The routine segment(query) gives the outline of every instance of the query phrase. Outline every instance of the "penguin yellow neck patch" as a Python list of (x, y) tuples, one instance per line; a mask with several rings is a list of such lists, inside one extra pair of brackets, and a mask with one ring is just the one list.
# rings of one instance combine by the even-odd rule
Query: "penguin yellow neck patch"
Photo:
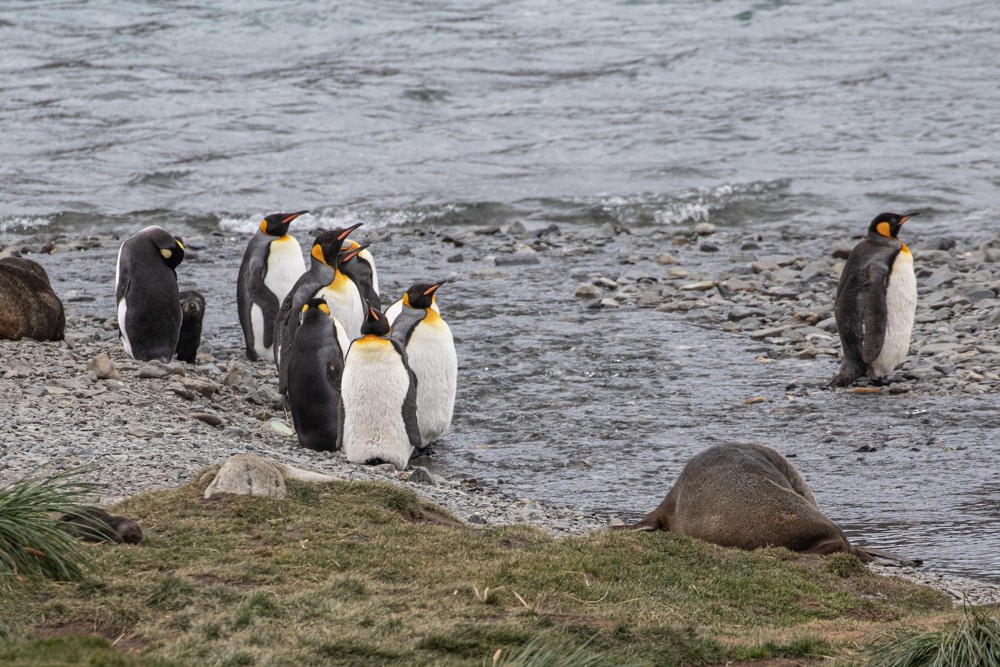
[(320, 245), (314, 245), (311, 250), (311, 257), (315, 258), (316, 260), (328, 265), (323, 254), (322, 249)]
[(901, 242), (901, 252), (907, 254), (911, 254), (910, 250), (909, 249), (905, 243)]
[(403, 299), (402, 297), (402, 302), (404, 306), (410, 307), (410, 303), (408, 294), (404, 294)]
[(266, 233), (266, 230), (267, 224), (266, 220), (263, 220), (260, 224), (258, 229), (262, 232)]

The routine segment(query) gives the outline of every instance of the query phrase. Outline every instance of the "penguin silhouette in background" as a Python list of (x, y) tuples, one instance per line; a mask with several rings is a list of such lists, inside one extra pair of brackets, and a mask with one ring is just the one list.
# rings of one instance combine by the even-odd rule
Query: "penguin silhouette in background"
[(457, 356), (451, 329), (436, 309), (435, 294), (445, 281), (434, 283), (418, 283), (409, 288), (402, 298), (402, 306), (399, 315), (392, 324), (390, 337), (402, 345), (406, 352), (408, 363), (417, 380), (417, 416), (423, 452), (427, 453), (429, 446), (443, 435), (449, 427), (453, 416), (457, 379)]
[(168, 362), (172, 359), (179, 339), (182, 317), (175, 269), (184, 259), (184, 245), (159, 226), (152, 226), (139, 231), (124, 242), (119, 251), (116, 270), (116, 294), (119, 332), (126, 352), (130, 357), (144, 361), (156, 359)]
[(295, 213), (280, 213), (269, 215), (261, 222), (258, 230), (248, 243), (239, 272), (237, 283), (237, 303), (239, 319), (244, 335), (247, 357), (254, 361), (260, 358), (274, 360), (273, 339), (274, 323), (281, 303), (298, 278), (306, 271), (300, 244), (287, 233), (291, 221), (309, 211), (300, 211)]
[(371, 307), (362, 326), (362, 336), (352, 342), (346, 356), (341, 383), (341, 406), (338, 435), (338, 444), (349, 461), (364, 464), (391, 463), (399, 470), (405, 469), (413, 451), (421, 446), (416, 410), (416, 379), (407, 364), (406, 353), (401, 344), (389, 338), (390, 326), (383, 314)]
[(831, 382), (831, 386), (847, 386), (864, 375), (876, 382), (883, 382), (905, 358), (909, 347), (917, 300), (916, 282), (911, 251), (897, 236), (903, 223), (918, 213), (905, 214), (883, 213), (872, 219), (866, 238), (853, 249), (847, 260), (839, 281), (835, 304), (835, 315), (844, 358), (841, 368)]
[(299, 443), (304, 447), (321, 451), (332, 451), (337, 448), (341, 385), (341, 378), (344, 366), (344, 351), (350, 343), (342, 327), (330, 314), (329, 308), (323, 299), (313, 298), (304, 305), (299, 315), (300, 323), (290, 348), (285, 350), (288, 357), (288, 401)]

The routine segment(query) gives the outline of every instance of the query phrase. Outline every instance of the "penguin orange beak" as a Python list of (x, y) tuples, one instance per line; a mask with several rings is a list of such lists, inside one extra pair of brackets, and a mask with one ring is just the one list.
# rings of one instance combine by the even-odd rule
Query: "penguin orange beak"
[(444, 280), (430, 286), (430, 287), (423, 292), (423, 295), (427, 296), (431, 295), (444, 284), (448, 280)]
[(372, 319), (376, 321), (380, 320), (378, 313), (374, 308), (370, 307), (369, 309), (369, 313)]
[(914, 212), (912, 213), (905, 214), (901, 217), (899, 225), (900, 224), (901, 225), (907, 221), (907, 220), (921, 214), (918, 212)]
[(300, 211), (289, 215), (282, 220), (282, 223), (285, 224), (292, 222), (293, 220), (302, 215), (310, 211), (304, 210), (305, 211)]
[(338, 237), (338, 239), (342, 242), (348, 237), (350, 233), (364, 224), (363, 221), (362, 223), (358, 223), (354, 225), (344, 229)]

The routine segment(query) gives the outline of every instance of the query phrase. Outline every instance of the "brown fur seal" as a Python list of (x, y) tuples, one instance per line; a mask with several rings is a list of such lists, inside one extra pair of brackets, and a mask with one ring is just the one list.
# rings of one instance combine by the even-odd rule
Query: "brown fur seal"
[(696, 455), (685, 467), (662, 503), (642, 520), (628, 528), (635, 530), (663, 530), (675, 532), (723, 546), (750, 550), (770, 546), (786, 547), (792, 551), (824, 555), (836, 552), (848, 552), (867, 562), (874, 559), (868, 552), (852, 546), (840, 528), (821, 512), (809, 487), (795, 468), (778, 452), (766, 446), (750, 444), (727, 444), (712, 447)]
[(65, 319), (62, 302), (54, 293), (44, 268), (36, 262), (18, 257), (0, 258), (0, 339), (19, 340), (26, 337), (41, 341), (55, 341), (64, 339)]
[(138, 544), (142, 539), (142, 530), (138, 523), (133, 520), (119, 516), (113, 516), (98, 508), (88, 507), (73, 513), (64, 515), (60, 517), (63, 529), (75, 536), (86, 541)]
[(182, 314), (182, 321), (180, 333), (176, 349), (177, 359), (189, 363), (196, 363), (197, 352), (200, 342), (206, 303), (202, 294), (194, 290), (180, 291), (179, 298)]

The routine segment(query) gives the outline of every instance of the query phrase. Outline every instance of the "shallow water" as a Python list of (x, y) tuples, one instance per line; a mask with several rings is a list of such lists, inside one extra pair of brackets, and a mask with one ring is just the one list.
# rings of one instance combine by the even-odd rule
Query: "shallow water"
[[(0, 246), (32, 232), (126, 234), (153, 223), (183, 234), (193, 250), (180, 279), (210, 297), (206, 333), (218, 349), (238, 349), (239, 330), (231, 294), (245, 236), (265, 212), (311, 208), (308, 225), (460, 229), (518, 222), (590, 233), (607, 222), (644, 230), (708, 220), (753, 235), (781, 228), (805, 237), (816, 228), (856, 236), (880, 210), (922, 210), (915, 230), (926, 235), (989, 234), (998, 228), (1000, 97), (999, 4), (985, 0), (942, 7), (915, 2), (657, 2), (351, 3), (332, 8), (303, 0), (202, 5), (100, 0), (86, 3), (3, 3), (0, 18)], [(461, 375), (455, 429), (431, 464), (444, 472), (466, 471), (527, 496), (631, 518), (655, 506), (689, 456), (711, 444), (736, 439), (768, 443), (790, 455), (813, 486), (822, 507), (863, 542), (921, 557), (945, 571), (1000, 581), (1000, 479), (995, 396), (866, 396), (820, 392), (785, 398), (789, 381), (832, 374), (832, 361), (755, 362), (757, 345), (683, 317), (643, 310), (586, 311), (572, 297), (574, 269), (617, 274), (621, 245), (509, 272), (510, 279), (467, 280), (470, 270), (491, 265), (480, 251), (463, 264), (445, 263), (460, 248), (398, 232), (374, 245), (386, 293), (395, 294), (415, 279), (459, 273), (440, 298), (459, 341)], [(43, 258), (62, 296), (81, 311), (112, 316), (113, 252), (84, 251)], [(825, 254), (829, 248), (805, 246), (795, 252)], [(742, 402), (758, 395), (770, 402), (747, 406)], [(730, 252), (703, 262), (734, 261)]]

